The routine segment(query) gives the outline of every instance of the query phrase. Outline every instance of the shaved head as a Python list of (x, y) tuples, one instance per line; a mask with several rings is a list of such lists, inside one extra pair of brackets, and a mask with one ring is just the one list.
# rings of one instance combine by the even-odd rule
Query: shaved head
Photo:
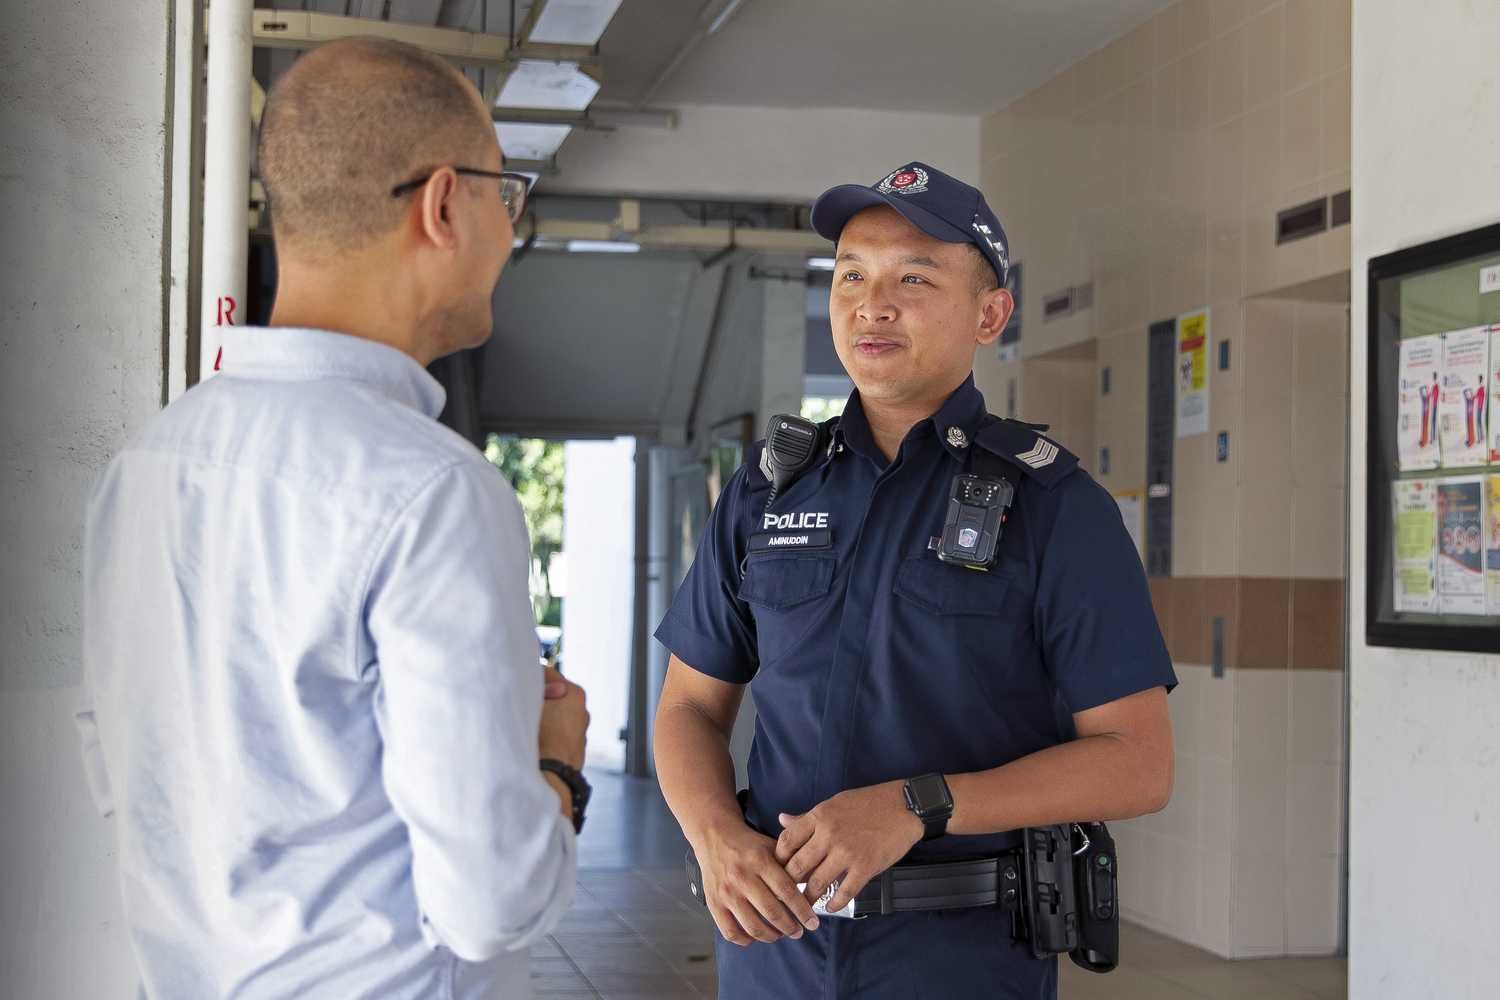
[(349, 250), (394, 230), (402, 218), (403, 200), (391, 197), (391, 188), (443, 165), (500, 169), (494, 161), (496, 140), (490, 117), (473, 85), (454, 67), (441, 58), (404, 43), (360, 37), (327, 44), (302, 56), (271, 90), (262, 117), (258, 150), (259, 174), (267, 191), (277, 248), (325, 254)]

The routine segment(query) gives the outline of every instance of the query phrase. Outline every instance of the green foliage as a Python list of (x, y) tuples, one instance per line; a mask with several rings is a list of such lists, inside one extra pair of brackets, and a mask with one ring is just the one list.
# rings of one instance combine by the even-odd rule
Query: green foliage
[(846, 397), (829, 398), (808, 396), (804, 398), (802, 402), (801, 415), (806, 419), (820, 423), (833, 417), (841, 415), (847, 402)]
[(560, 600), (552, 595), (550, 573), (552, 556), (562, 550), (564, 483), (564, 451), (562, 442), (518, 438), (490, 433), (484, 451), (485, 457), (500, 470), (515, 490), (523, 512), (531, 544), (530, 589), (534, 612), (539, 623), (557, 625), (560, 614)]

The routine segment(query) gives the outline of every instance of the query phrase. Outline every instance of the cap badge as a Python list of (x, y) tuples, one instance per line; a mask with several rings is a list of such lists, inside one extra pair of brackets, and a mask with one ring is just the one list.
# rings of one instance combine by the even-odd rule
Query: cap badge
[(929, 179), (928, 173), (920, 167), (913, 166), (898, 170), (889, 175), (877, 185), (877, 190), (884, 194), (913, 194), (927, 191)]

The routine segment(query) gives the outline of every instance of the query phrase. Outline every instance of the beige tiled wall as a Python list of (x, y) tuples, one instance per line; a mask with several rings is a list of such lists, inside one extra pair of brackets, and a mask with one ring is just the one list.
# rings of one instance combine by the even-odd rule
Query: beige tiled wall
[[(1120, 825), (1125, 910), (1134, 919), (1229, 956), (1329, 953), (1338, 946), (1343, 790), (1343, 598), (1346, 470), (1348, 226), (1277, 247), (1275, 212), (1350, 187), (1350, 0), (1181, 0), (986, 119), (982, 129), (983, 187), (1024, 267), (1021, 360), (1005, 365), (986, 352), (975, 370), (980, 386), (998, 402), (1009, 379), (1018, 379), (1023, 420), (1048, 407), (1062, 365), (1094, 357), (1092, 426), (1085, 431), (1072, 413), (1053, 429), (1113, 493), (1144, 489), (1148, 323), (1207, 306), (1211, 314), (1210, 433), (1177, 439), (1174, 457), (1173, 579), (1156, 588), (1182, 686), (1171, 697), (1178, 754), (1174, 800), (1164, 813)], [(1093, 307), (1054, 321), (1041, 320), (1042, 297), (1087, 282), (1094, 285)], [(1229, 637), (1224, 676), (1208, 667), (1212, 618), (1225, 616)], [(1111, 393), (1100, 394), (1097, 368), (1111, 369)], [(1218, 371), (1218, 343), (1228, 340), (1231, 365)], [(1111, 451), (1110, 472), (1096, 471), (1099, 448)], [(1228, 434), (1228, 459), (1215, 455), (1218, 433)]]
[(1022, 363), (1022, 377), (1028, 389), (1024, 420), (1048, 425), (1049, 433), (1066, 442), (1068, 447), (1077, 454), (1083, 467), (1091, 471), (1096, 470), (1096, 455), (1093, 444), (1095, 434), (1096, 352), (1091, 342), (1027, 360)]

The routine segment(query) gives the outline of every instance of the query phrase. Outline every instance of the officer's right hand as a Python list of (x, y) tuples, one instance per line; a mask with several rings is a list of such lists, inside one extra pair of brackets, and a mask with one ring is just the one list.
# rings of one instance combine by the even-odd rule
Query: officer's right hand
[(567, 680), (556, 670), (548, 669), (545, 674), (544, 697), (539, 734), (539, 757), (559, 760), (577, 769), (582, 769), (584, 761), (586, 733), (590, 717), (587, 710), (584, 689)]
[(817, 930), (818, 918), (774, 854), (776, 841), (742, 824), (733, 824), (708, 836), (696, 853), (702, 873), (706, 904), (721, 935), (730, 943), (743, 947), (755, 941), (774, 942), (784, 937), (801, 938), (804, 929)]

